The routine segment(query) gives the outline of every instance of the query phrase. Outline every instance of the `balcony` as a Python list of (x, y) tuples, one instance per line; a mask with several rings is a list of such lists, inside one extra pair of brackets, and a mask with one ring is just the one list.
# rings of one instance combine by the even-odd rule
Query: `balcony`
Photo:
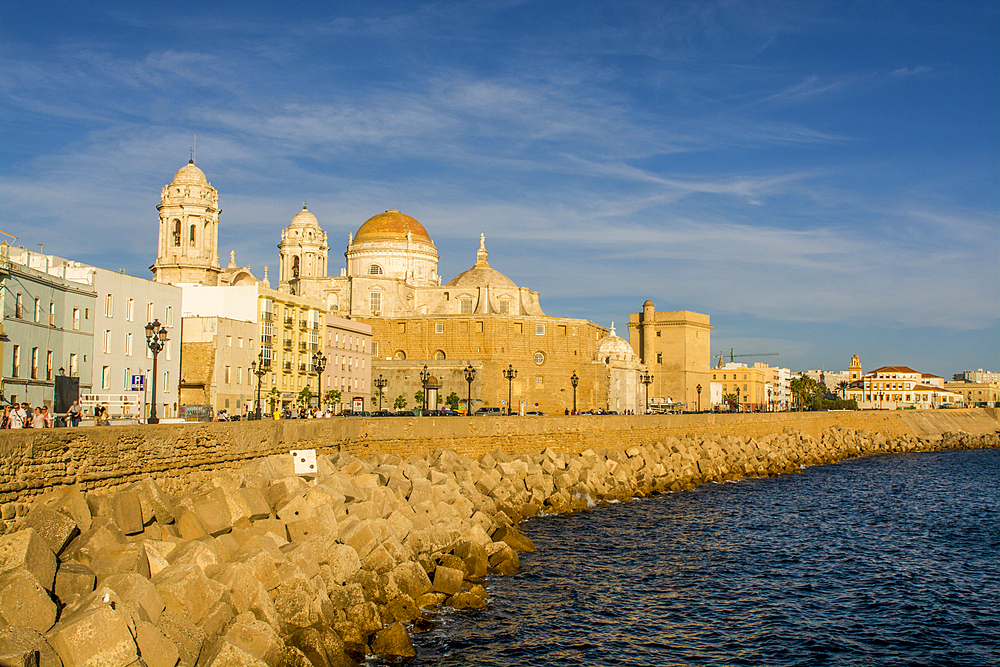
[(273, 312), (265, 311), (261, 313), (261, 320), (264, 322), (273, 322)]
[(299, 320), (299, 327), (303, 329), (307, 329), (309, 328), (309, 324), (308, 320)]
[(300, 363), (299, 366), (299, 371), (304, 372), (311, 370), (310, 368), (310, 364), (304, 363)]
[(315, 331), (319, 329), (319, 323), (317, 322), (310, 322), (312, 321), (308, 322), (308, 329), (311, 330)]
[(283, 370), (287, 371), (291, 371), (292, 369), (292, 362), (290, 361), (284, 361), (283, 364)]
[(292, 317), (285, 317), (284, 320), (284, 325), (287, 326), (293, 326), (294, 324), (294, 318)]
[(292, 339), (284, 339), (283, 342), (283, 348), (286, 350), (291, 350), (293, 346), (293, 342)]
[(300, 342), (299, 347), (299, 351), (302, 352), (306, 352), (308, 349), (308, 344), (304, 342)]

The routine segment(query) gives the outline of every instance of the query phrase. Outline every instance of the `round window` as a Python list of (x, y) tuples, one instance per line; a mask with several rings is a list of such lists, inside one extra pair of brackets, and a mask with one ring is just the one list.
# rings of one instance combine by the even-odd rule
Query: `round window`
[(534, 360), (537, 365), (541, 365), (545, 362), (545, 357), (543, 353), (541, 352), (536, 352), (534, 356)]

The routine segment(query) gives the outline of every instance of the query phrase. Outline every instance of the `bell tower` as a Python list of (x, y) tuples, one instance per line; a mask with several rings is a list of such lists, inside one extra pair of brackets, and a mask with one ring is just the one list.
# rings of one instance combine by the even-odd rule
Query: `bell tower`
[(217, 285), (220, 268), (218, 252), (218, 228), (221, 211), (218, 207), (218, 192), (209, 183), (203, 172), (192, 161), (178, 171), (171, 182), (162, 189), (161, 202), (157, 207), (159, 214), (158, 255), (156, 261), (150, 269), (154, 275), (154, 280), (160, 283)]
[(281, 233), (281, 241), (278, 246), (279, 252), (279, 290), (303, 296), (307, 290), (303, 286), (310, 281), (327, 276), (328, 251), (327, 236), (320, 226), (316, 217), (308, 210), (304, 202), (302, 210), (295, 215), (288, 226)]
[(849, 382), (853, 383), (853, 382), (862, 378), (863, 371), (859, 355), (853, 355), (851, 358), (849, 368)]

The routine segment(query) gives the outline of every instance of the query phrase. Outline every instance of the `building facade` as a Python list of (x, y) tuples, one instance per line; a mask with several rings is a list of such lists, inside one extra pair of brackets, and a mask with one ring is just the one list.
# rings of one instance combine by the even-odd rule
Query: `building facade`
[(161, 283), (217, 285), (221, 271), (218, 250), (218, 230), (220, 213), (218, 193), (192, 161), (177, 171), (172, 181), (162, 189), (160, 203), (157, 207), (159, 214), (158, 249), (156, 262), (150, 268), (156, 281)]
[(326, 363), (322, 376), (322, 393), (325, 397), (330, 391), (340, 392), (340, 400), (333, 405), (333, 410), (352, 409), (357, 405), (363, 410), (378, 409), (371, 406), (374, 388), (371, 384), (372, 378), (372, 328), (369, 324), (327, 314), (325, 320), (325, 331), (323, 346)]
[(183, 322), (183, 342), (180, 389), (180, 403), (185, 406), (209, 406), (216, 415), (224, 410), (231, 417), (244, 417), (255, 410), (257, 380), (252, 364), (258, 360), (259, 344), (259, 325), (253, 322), (220, 317), (184, 317)]
[(847, 398), (856, 400), (860, 409), (930, 409), (963, 403), (964, 398), (963, 394), (947, 389), (942, 378), (929, 374), (922, 373), (905, 366), (884, 366), (864, 374), (859, 355), (853, 355), (849, 369), (849, 374), (857, 379), (852, 381), (847, 393)]
[(958, 381), (945, 382), (945, 389), (962, 395), (964, 404), (969, 407), (1000, 407), (1000, 382), (980, 382)]

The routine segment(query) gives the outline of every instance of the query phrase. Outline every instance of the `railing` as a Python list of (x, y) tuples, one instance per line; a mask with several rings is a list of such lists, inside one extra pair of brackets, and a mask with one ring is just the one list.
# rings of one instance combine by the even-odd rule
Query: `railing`
[(305, 329), (309, 328), (309, 324), (308, 320), (299, 320), (299, 327), (303, 329)]
[(292, 362), (290, 361), (287, 361), (283, 362), (283, 369), (289, 372), (292, 368)]
[(293, 343), (292, 339), (284, 339), (283, 342), (283, 348), (287, 350), (288, 350), (292, 349), (293, 345)]
[(294, 318), (292, 317), (285, 317), (284, 320), (284, 324), (287, 326), (292, 326), (294, 323)]
[(308, 328), (311, 330), (318, 330), (319, 328), (319, 323), (310, 321), (309, 323), (308, 321)]
[(265, 311), (261, 313), (261, 320), (265, 322), (269, 322), (273, 321), (273, 313), (271, 312)]
[(309, 364), (305, 363), (300, 363), (299, 366), (299, 371), (303, 371), (304, 372), (310, 370), (309, 366), (311, 366)]

